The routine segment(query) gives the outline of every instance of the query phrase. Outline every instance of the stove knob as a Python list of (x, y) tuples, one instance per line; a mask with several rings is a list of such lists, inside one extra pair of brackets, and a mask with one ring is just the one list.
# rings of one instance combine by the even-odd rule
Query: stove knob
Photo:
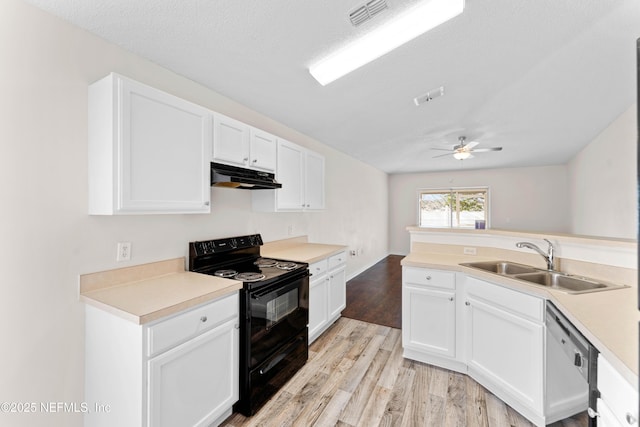
[(234, 249), (236, 249), (238, 247), (238, 243), (236, 239), (231, 239), (230, 242), (230, 246)]

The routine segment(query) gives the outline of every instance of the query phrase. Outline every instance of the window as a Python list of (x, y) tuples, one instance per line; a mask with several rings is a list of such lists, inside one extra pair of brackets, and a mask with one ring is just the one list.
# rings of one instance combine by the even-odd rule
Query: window
[(488, 223), (488, 188), (453, 188), (455, 189), (423, 190), (419, 192), (419, 226), (430, 228), (485, 228)]

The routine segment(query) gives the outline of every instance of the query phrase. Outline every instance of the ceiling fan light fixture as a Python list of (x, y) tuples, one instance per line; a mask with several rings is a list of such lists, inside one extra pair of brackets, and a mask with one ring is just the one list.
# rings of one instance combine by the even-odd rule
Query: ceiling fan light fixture
[(310, 74), (323, 86), (374, 60), (407, 42), (462, 13), (464, 9), (465, 0), (425, 0), (396, 18), (382, 25), (309, 67)]
[(463, 160), (468, 159), (471, 155), (471, 153), (467, 151), (463, 151), (461, 150), (453, 153), (453, 157), (458, 160)]

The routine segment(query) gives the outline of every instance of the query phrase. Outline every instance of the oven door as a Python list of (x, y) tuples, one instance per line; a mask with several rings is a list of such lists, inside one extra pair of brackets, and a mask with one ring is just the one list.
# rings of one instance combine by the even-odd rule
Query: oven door
[(309, 291), (308, 269), (302, 277), (288, 278), (264, 288), (250, 291), (248, 300), (249, 308), (248, 312), (250, 327), (250, 357), (249, 364), (250, 368), (254, 368), (265, 360), (280, 347), (291, 340), (307, 327), (308, 323)]

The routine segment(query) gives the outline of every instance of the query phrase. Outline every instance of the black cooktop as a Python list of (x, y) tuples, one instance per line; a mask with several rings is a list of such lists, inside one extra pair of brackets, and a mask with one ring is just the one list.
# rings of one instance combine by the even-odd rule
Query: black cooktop
[(260, 257), (260, 246), (262, 242), (261, 235), (252, 235), (203, 241), (189, 242), (189, 270), (204, 274), (215, 275), (219, 277), (228, 278), (242, 281), (245, 288), (253, 288), (265, 286), (280, 280), (301, 274), (305, 274), (309, 264), (300, 262)]

